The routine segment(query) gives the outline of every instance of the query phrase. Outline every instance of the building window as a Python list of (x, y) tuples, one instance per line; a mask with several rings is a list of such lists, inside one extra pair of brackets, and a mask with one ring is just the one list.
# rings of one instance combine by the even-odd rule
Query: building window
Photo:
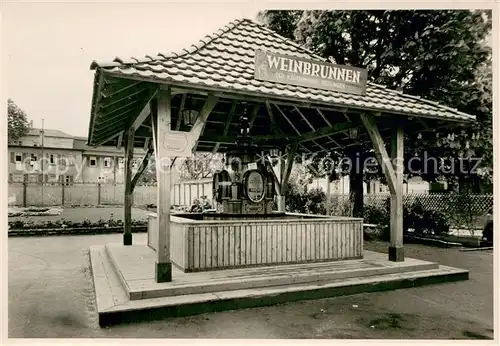
[(119, 158), (118, 161), (118, 167), (121, 169), (123, 169), (124, 165), (124, 158)]
[(134, 159), (132, 161), (132, 167), (133, 169), (137, 169), (138, 167), (138, 160)]
[(31, 160), (32, 162), (36, 162), (37, 160), (37, 154), (32, 153), (31, 156)]
[(49, 163), (51, 164), (55, 164), (54, 156), (55, 155), (51, 154), (49, 156)]
[(90, 163), (89, 163), (91, 167), (95, 167), (97, 165), (97, 161), (96, 157), (90, 157), (89, 159)]
[(104, 167), (109, 168), (111, 167), (111, 158), (109, 157), (105, 157), (104, 160)]
[(17, 163), (21, 163), (22, 161), (22, 153), (17, 153), (16, 151), (15, 156), (15, 162)]
[(67, 160), (66, 156), (62, 155), (60, 157), (59, 164), (63, 166), (66, 166), (66, 160)]

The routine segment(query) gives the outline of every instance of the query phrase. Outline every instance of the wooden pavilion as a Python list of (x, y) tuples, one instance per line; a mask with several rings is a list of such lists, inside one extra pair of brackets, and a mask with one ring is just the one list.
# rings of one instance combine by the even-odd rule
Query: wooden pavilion
[[(176, 157), (186, 156), (196, 151), (213, 152), (225, 152), (235, 147), (240, 127), (239, 118), (242, 112), (249, 109), (251, 134), (254, 141), (262, 148), (279, 148), (289, 155), (276, 189), (280, 195), (284, 194), (293, 159), (296, 153), (314, 154), (357, 145), (362, 142), (371, 142), (386, 177), (391, 195), (391, 232), (389, 261), (403, 261), (403, 211), (402, 194), (403, 178), (402, 165), (392, 165), (391, 158), (402, 163), (404, 131), (423, 131), (459, 122), (475, 121), (475, 117), (433, 102), (399, 92), (368, 82), (361, 92), (345, 92), (258, 78), (256, 70), (256, 51), (266, 51), (322, 64), (329, 63), (323, 58), (251, 20), (237, 20), (179, 53), (165, 53), (137, 58), (116, 58), (110, 63), (93, 62), (91, 68), (95, 73), (88, 144), (92, 146), (112, 145), (125, 148), (125, 222), (123, 245), (132, 245), (131, 222), (132, 194), (139, 178), (153, 153), (156, 158), (158, 189), (158, 243), (156, 263), (156, 282), (167, 282), (172, 280), (170, 257), (170, 173)], [(134, 148), (145, 148), (147, 152), (136, 174), (132, 175), (131, 167)], [(356, 129), (359, 134), (354, 140), (349, 134), (350, 129)], [(390, 141), (390, 154), (385, 148)], [(284, 198), (279, 207), (284, 211)]]

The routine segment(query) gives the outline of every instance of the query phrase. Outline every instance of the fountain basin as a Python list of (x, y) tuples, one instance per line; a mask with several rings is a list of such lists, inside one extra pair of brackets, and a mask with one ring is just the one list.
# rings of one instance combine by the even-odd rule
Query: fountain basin
[[(184, 272), (189, 272), (283, 264), (318, 262), (363, 258), (363, 220), (359, 218), (288, 213), (276, 213), (264, 215), (198, 214), (184, 213), (171, 215), (170, 230), (170, 259), (172, 264)], [(150, 213), (148, 221), (148, 246), (156, 251), (158, 240), (158, 222), (156, 213)]]

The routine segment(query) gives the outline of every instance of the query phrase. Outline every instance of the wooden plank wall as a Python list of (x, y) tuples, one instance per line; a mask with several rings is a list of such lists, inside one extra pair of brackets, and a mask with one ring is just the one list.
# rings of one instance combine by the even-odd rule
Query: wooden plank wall
[(158, 219), (156, 215), (149, 215), (148, 218), (148, 236), (147, 243), (149, 247), (156, 251), (158, 246)]
[(188, 226), (184, 224), (171, 222), (170, 225), (170, 259), (172, 263), (177, 265), (180, 269), (184, 269), (187, 264), (185, 260), (186, 258), (185, 254), (186, 248), (186, 237)]
[(363, 232), (361, 220), (314, 220), (298, 221), (271, 223), (256, 223), (241, 221), (237, 223), (228, 223), (199, 225), (190, 225), (187, 236), (187, 264), (184, 268), (188, 271), (194, 271), (257, 265), (273, 264), (315, 262), (345, 259), (361, 258), (363, 253)]

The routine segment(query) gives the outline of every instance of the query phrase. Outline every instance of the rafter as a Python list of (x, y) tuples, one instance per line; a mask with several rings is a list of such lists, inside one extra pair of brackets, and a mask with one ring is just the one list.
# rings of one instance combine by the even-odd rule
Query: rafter
[(178, 112), (177, 120), (175, 130), (179, 130), (181, 125), (182, 119), (182, 112), (184, 109), (187, 96), (187, 95), (185, 92), (182, 96), (182, 97), (180, 105)]
[[(125, 86), (115, 87), (107, 87), (105, 91), (101, 92), (102, 98), (107, 99), (117, 95), (118, 94), (122, 93), (125, 91), (129, 91), (133, 88), (138, 86), (139, 85), (145, 84), (144, 82), (138, 81)], [(121, 82), (122, 81), (118, 82), (121, 83)]]
[(302, 135), (296, 138), (295, 141), (299, 143), (304, 143), (302, 142), (311, 141), (320, 138), (329, 136), (338, 133), (346, 131), (350, 128), (355, 127), (355, 125), (351, 123), (338, 123), (332, 126), (324, 127), (318, 129), (314, 132), (310, 132)]
[[(234, 113), (236, 108), (237, 102), (235, 99), (233, 102), (229, 113), (227, 119), (223, 132), (223, 136), (226, 136), (229, 130)], [(212, 149), (212, 153), (216, 153), (218, 150), (220, 146), (220, 143), (216, 143), (213, 150)]]
[(212, 110), (215, 106), (219, 98), (209, 94), (197, 118), (190, 131), (190, 136), (195, 142), (192, 149), (194, 153), (195, 149), (196, 150), (199, 138), (205, 126), (207, 120)]

